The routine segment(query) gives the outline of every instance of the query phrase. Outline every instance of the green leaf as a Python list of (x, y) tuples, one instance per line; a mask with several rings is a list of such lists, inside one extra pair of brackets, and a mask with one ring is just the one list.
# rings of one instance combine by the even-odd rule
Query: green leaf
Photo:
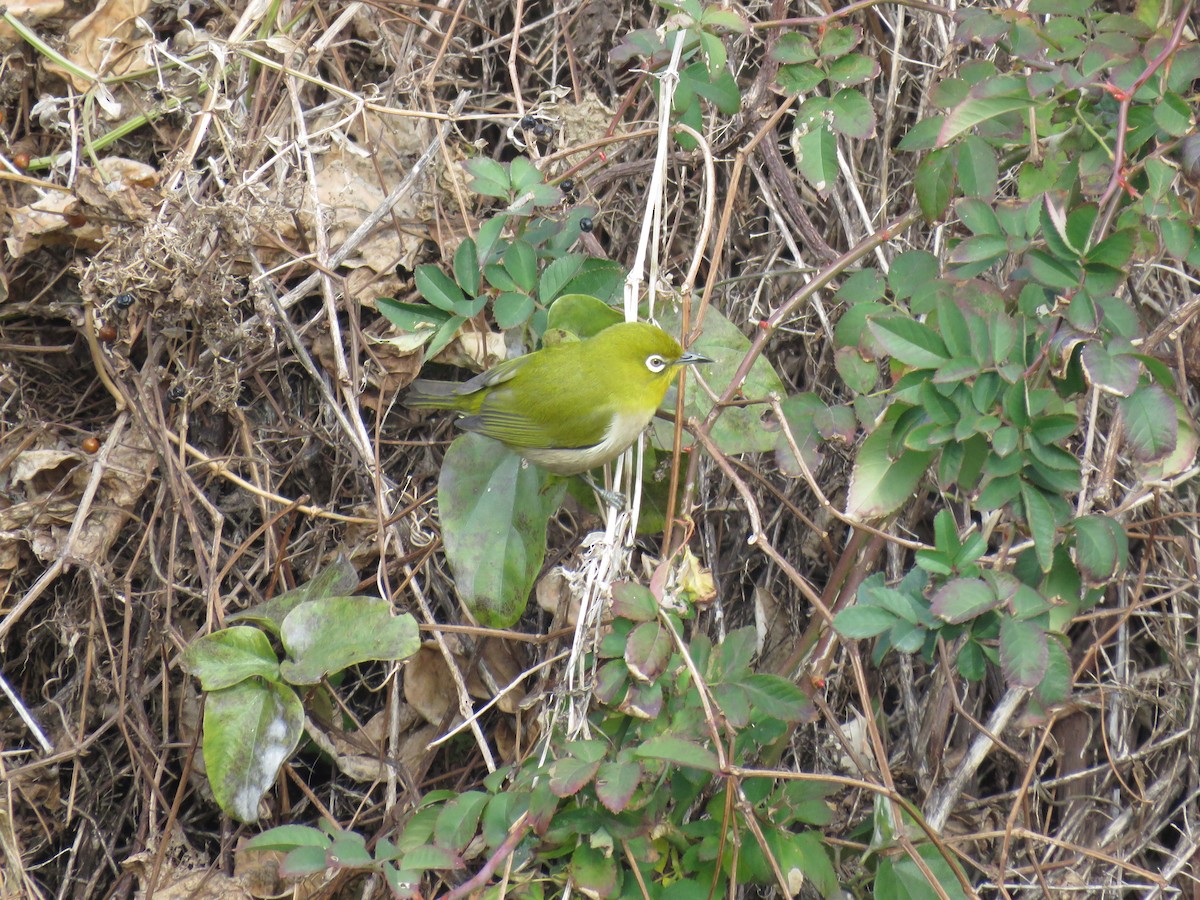
[(569, 869), (571, 881), (582, 895), (588, 897), (605, 898), (618, 896), (621, 884), (621, 871), (615, 859), (585, 842), (581, 842), (576, 847), (572, 855)]
[(981, 138), (976, 135), (968, 135), (959, 147), (957, 177), (964, 194), (970, 197), (989, 199), (995, 194), (998, 181), (998, 168), (995, 154), (991, 147)]
[(512, 189), (515, 194), (519, 195), (526, 192), (543, 183), (543, 178), (542, 174), (530, 159), (524, 156), (516, 156), (510, 164), (510, 173)]
[(482, 435), (469, 433), (456, 438), (446, 455), (439, 479), (438, 498), (446, 556), (460, 597), (480, 625), (506, 629), (520, 618), (545, 556), (547, 519), (558, 507), (566, 488), (561, 480), (552, 485), (547, 474), (536, 466), (526, 466), (518, 455)]
[(1110, 354), (1107, 347), (1098, 341), (1090, 341), (1084, 347), (1080, 356), (1081, 365), (1088, 382), (1100, 390), (1119, 397), (1128, 397), (1136, 390), (1141, 371), (1141, 364), (1135, 357), (1123, 354)]
[(286, 878), (297, 878), (323, 871), (329, 867), (326, 847), (300, 847), (288, 853), (279, 866), (279, 874)]
[(1193, 117), (1191, 108), (1187, 102), (1177, 94), (1168, 91), (1162, 96), (1161, 101), (1153, 105), (1153, 117), (1156, 124), (1171, 137), (1182, 137), (1193, 129)]
[(933, 453), (907, 450), (894, 459), (888, 453), (895, 421), (886, 418), (864, 442), (855, 460), (847, 502), (847, 515), (858, 518), (876, 518), (885, 516), (899, 509), (913, 494), (933, 457)]
[(1125, 568), (1128, 556), (1128, 539), (1122, 526), (1114, 519), (1101, 515), (1091, 515), (1077, 519), (1073, 524), (1076, 534), (1075, 545), (1077, 565), (1086, 587), (1104, 587)]
[(999, 218), (991, 205), (979, 199), (973, 198), (965, 198), (956, 202), (955, 210), (961, 222), (975, 235), (987, 235), (998, 236), (1002, 235), (1003, 231)]
[(1040, 490), (1022, 481), (1020, 491), (1026, 522), (1030, 530), (1038, 560), (1043, 572), (1050, 571), (1053, 561), (1055, 538), (1055, 525), (1054, 514), (1049, 502)]
[(481, 267), (496, 261), (491, 257), (499, 241), (502, 230), (508, 219), (507, 215), (499, 214), (490, 218), (481, 224), (476, 234), (476, 250), (478, 263)]
[[(711, 306), (705, 314), (703, 331), (690, 349), (713, 360), (699, 373), (718, 396), (730, 382), (750, 347), (750, 342), (734, 324)], [(713, 426), (711, 437), (718, 447), (727, 454), (773, 451), (779, 436), (762, 422), (763, 408), (750, 406), (742, 408), (725, 408)], [(751, 401), (764, 401), (771, 395), (784, 396), (787, 390), (766, 357), (760, 356), (754, 363), (742, 386), (741, 395)], [(705, 391), (693, 386), (685, 392), (685, 416), (702, 421), (712, 408), (713, 401)], [(681, 311), (675, 308), (664, 308), (658, 312), (657, 323), (670, 333), (678, 335), (682, 326)], [(670, 447), (673, 439), (673, 428), (659, 419), (652, 424), (652, 434), (658, 447)], [(668, 404), (673, 403), (668, 393)]]
[(497, 325), (502, 329), (508, 329), (517, 327), (525, 323), (535, 311), (534, 299), (523, 292), (503, 292), (496, 297), (493, 303), (493, 312)]
[(1123, 269), (1132, 257), (1135, 246), (1135, 237), (1133, 231), (1129, 229), (1123, 229), (1113, 233), (1093, 247), (1086, 255), (1089, 274), (1096, 272), (1098, 264), (1116, 269)]
[(749, 26), (743, 17), (733, 10), (714, 5), (705, 6), (699, 20), (700, 24), (707, 29), (726, 31), (741, 34), (748, 33)]
[(418, 265), (415, 274), (415, 279), (418, 290), (427, 301), (440, 309), (450, 313), (459, 312), (461, 306), (466, 304), (467, 298), (457, 284), (452, 280), (436, 265)]
[(508, 199), (511, 188), (511, 184), (508, 170), (504, 165), (491, 159), (481, 157), (464, 161), (462, 165), (469, 175), (468, 187), (476, 193), (486, 196)]
[(827, 28), (819, 39), (819, 48), (821, 55), (827, 58), (835, 58), (844, 56), (855, 48), (862, 41), (863, 32), (860, 26), (854, 25)]
[(297, 607), (285, 618), (281, 632), (281, 639), (289, 657), (280, 664), (281, 675), (292, 684), (314, 684), (324, 677), (362, 662), (404, 659), (416, 653), (420, 646), (417, 625), (409, 614), (393, 615), (390, 601), (371, 597), (327, 597), (305, 602)]
[(837, 147), (836, 137), (828, 127), (819, 124), (805, 130), (799, 126), (793, 134), (792, 144), (798, 171), (818, 193), (824, 194), (831, 190), (838, 174), (836, 153)]
[(771, 58), (783, 64), (808, 62), (817, 59), (817, 52), (808, 38), (804, 35), (797, 32), (790, 32), (782, 35), (772, 48), (770, 54)]
[(880, 71), (879, 63), (875, 58), (857, 53), (853, 53), (832, 61), (828, 66), (827, 70), (830, 80), (843, 86), (851, 86), (863, 83), (875, 77)]
[(1048, 663), (1045, 674), (1036, 688), (1036, 696), (1043, 705), (1050, 706), (1062, 702), (1070, 692), (1073, 670), (1070, 659), (1060, 640), (1051, 635), (1048, 641)]
[(973, 640), (968, 640), (955, 657), (956, 668), (962, 676), (970, 681), (980, 681), (986, 672), (986, 659), (979, 644)]
[[(1008, 253), (1008, 240), (1001, 235), (985, 235), (972, 237), (962, 241), (955, 246), (948, 257), (950, 263), (960, 267), (973, 266), (972, 272), (977, 273), (1004, 259)], [(963, 277), (961, 268), (954, 273), (960, 277)]]
[(793, 683), (778, 676), (767, 674), (753, 674), (743, 679), (739, 684), (747, 691), (755, 713), (760, 712), (786, 722), (796, 722), (813, 712), (813, 704), (803, 692)]
[(290, 687), (254, 679), (210, 693), (205, 704), (203, 728), (203, 752), (209, 782), (218, 805), (232, 817), (246, 823), (257, 820), (260, 800), (274, 784), (280, 768), (294, 753), (303, 731), (304, 711), (299, 699)]
[[(481, 816), (489, 798), (483, 791), (467, 791), (446, 804), (438, 815), (434, 828), (434, 837), (437, 847), (427, 849), (448, 849), (460, 854), (475, 836)], [(430, 869), (456, 868), (454, 859), (446, 859), (435, 865), (439, 860), (414, 858), (411, 854), (420, 847), (406, 853), (403, 861), (405, 868)]]
[(481, 273), (475, 240), (468, 238), (461, 242), (455, 254), (454, 261), (454, 268), (455, 280), (464, 291), (472, 296), (477, 295), (480, 287)]
[(935, 592), (931, 598), (931, 609), (933, 614), (946, 621), (955, 624), (966, 622), (1000, 605), (1001, 600), (991, 586), (981, 579), (973, 578), (958, 578), (950, 581)]
[(260, 629), (247, 626), (234, 626), (193, 640), (183, 655), (184, 669), (200, 680), (203, 689), (209, 692), (232, 686), (255, 676), (274, 682), (279, 678), (279, 663), (267, 637)]
[(1006, 617), (1001, 620), (1000, 633), (1000, 656), (1002, 673), (1009, 684), (1030, 688), (1037, 688), (1047, 671), (1049, 653), (1046, 634), (1042, 627), (1029, 620), (1019, 620)]
[(617, 814), (626, 809), (641, 779), (641, 766), (634, 762), (607, 762), (600, 765), (595, 776), (595, 789), (598, 800), (612, 813)]
[(1174, 450), (1178, 436), (1178, 422), (1173, 401), (1166, 391), (1157, 385), (1147, 384), (1139, 387), (1128, 397), (1117, 401), (1122, 415), (1121, 426), (1125, 441), (1137, 462), (1150, 463), (1164, 458)]
[(622, 296), (623, 288), (627, 274), (625, 268), (615, 261), (596, 258), (586, 258), (579, 274), (570, 280), (561, 291), (561, 295), (580, 293), (590, 295), (606, 303), (620, 303)]
[(716, 35), (701, 31), (698, 36), (705, 63), (710, 76), (715, 76), (725, 69), (727, 60), (727, 52), (721, 39)]
[(584, 265), (585, 257), (580, 254), (567, 254), (551, 261), (544, 269), (538, 282), (537, 291), (538, 300), (547, 307), (561, 294), (568, 283), (579, 274)]
[(943, 894), (953, 900), (966, 900), (966, 896), (953, 870), (934, 845), (922, 844), (916, 849), (926, 866), (933, 874), (942, 892), (935, 891), (921, 868), (908, 856), (886, 857), (882, 859), (877, 870), (873, 896), (874, 900), (940, 900)]
[(342, 832), (334, 833), (333, 839), (326, 851), (327, 860), (331, 867), (352, 869), (370, 867), (374, 861), (371, 854), (365, 846), (365, 838), (357, 832)]
[[(1067, 217), (1063, 233), (1065, 239), (1071, 250), (1078, 255), (1084, 254), (1091, 245), (1092, 232), (1099, 214), (1098, 205), (1089, 203), (1080, 206), (1072, 210)], [(1047, 204), (1047, 215), (1049, 209)]]
[(413, 334), (423, 334), (422, 344), (427, 341), (437, 327), (442, 325), (451, 318), (451, 314), (428, 304), (407, 303), (386, 297), (377, 297), (376, 302), (376, 309), (391, 323), (402, 332)]
[(614, 616), (631, 620), (635, 622), (646, 622), (655, 620), (658, 615), (659, 605), (653, 594), (645, 587), (635, 582), (623, 581), (613, 585), (611, 611)]
[(534, 292), (537, 280), (536, 256), (533, 248), (526, 240), (518, 239), (513, 241), (505, 251), (502, 258), (504, 266), (516, 284), (524, 293), (529, 294)]
[(703, 62), (686, 68), (683, 73), (691, 76), (695, 92), (713, 104), (719, 112), (727, 116), (736, 114), (740, 109), (741, 95), (737, 83), (727, 68), (723, 68), (720, 72), (710, 76)]
[(940, 336), (926, 325), (903, 315), (885, 315), (870, 317), (867, 324), (872, 335), (890, 356), (908, 366), (918, 369), (935, 368), (950, 359), (950, 354)]
[[(970, 324), (965, 313), (956, 301), (948, 297), (937, 299), (935, 304), (936, 316), (934, 327), (942, 337), (952, 360), (958, 359), (972, 363), (978, 368), (978, 363), (973, 357), (973, 344)], [(975, 315), (971, 312), (972, 320)]]
[(634, 678), (643, 681), (654, 681), (665, 672), (674, 647), (670, 632), (657, 621), (648, 621), (640, 624), (630, 633), (626, 644), (624, 658), (630, 673)]
[(875, 132), (876, 122), (874, 110), (870, 103), (860, 91), (850, 88), (844, 88), (836, 93), (830, 100), (830, 106), (832, 113), (832, 126), (834, 130), (851, 138), (865, 139), (871, 137)]
[(1143, 464), (1139, 467), (1143, 480), (1150, 482), (1163, 482), (1180, 475), (1192, 466), (1200, 449), (1200, 435), (1186, 409), (1178, 399), (1174, 398), (1177, 426), (1177, 438), (1173, 450), (1161, 459), (1151, 464)]
[(900, 254), (893, 259), (888, 275), (888, 284), (897, 301), (910, 298), (921, 285), (935, 280), (940, 276), (938, 259), (930, 252), (918, 250), (910, 250)]
[(555, 761), (552, 766), (549, 782), (550, 791), (557, 797), (562, 798), (575, 795), (595, 777), (600, 765), (600, 760), (587, 760), (567, 757)]
[(1077, 289), (1083, 275), (1078, 265), (1052, 256), (1040, 250), (1031, 250), (1026, 257), (1026, 262), (1032, 275), (1039, 283), (1055, 290), (1062, 291)]
[(426, 351), (426, 358), (433, 358), (452, 341), (461, 327), (466, 322), (466, 316), (456, 315), (450, 318), (439, 328), (430, 341)]
[(869, 393), (874, 387), (879, 377), (878, 368), (875, 362), (864, 360), (858, 350), (852, 347), (844, 347), (836, 350), (834, 361), (836, 371), (850, 389), (859, 394)]
[(951, 200), (955, 181), (954, 155), (946, 148), (932, 152), (924, 158), (918, 166), (914, 181), (914, 186), (919, 204), (925, 219), (932, 222), (942, 218)]
[(1033, 104), (1027, 90), (1018, 90), (1011, 94), (995, 96), (988, 95), (986, 90), (981, 90), (982, 84), (972, 89), (966, 100), (951, 110), (946, 117), (937, 141), (938, 146), (943, 147), (957, 136), (978, 125), (996, 117), (1008, 113), (1031, 108)]
[(710, 750), (693, 742), (669, 735), (664, 735), (649, 739), (634, 751), (635, 756), (645, 759), (657, 759), (668, 763), (715, 773), (720, 772), (720, 764), (716, 755)]
[(905, 135), (897, 146), (897, 150), (908, 152), (931, 150), (936, 146), (937, 138), (943, 125), (944, 117), (940, 116), (933, 116), (918, 121)]
[(834, 618), (834, 629), (846, 639), (866, 639), (878, 636), (898, 623), (899, 618), (891, 612), (882, 608), (858, 604), (842, 610)]
[(329, 836), (315, 827), (297, 825), (287, 825), (273, 828), (254, 836), (243, 845), (244, 850), (272, 850), (286, 853), (298, 847), (315, 847), (326, 848), (330, 842)]
[(563, 331), (582, 339), (593, 335), (614, 324), (624, 321), (624, 317), (621, 312), (592, 295), (569, 293), (559, 297), (549, 308), (547, 324), (548, 329)]
[(809, 63), (782, 65), (776, 75), (776, 80), (780, 88), (787, 93), (805, 94), (810, 92), (826, 80), (826, 72), (819, 66)]

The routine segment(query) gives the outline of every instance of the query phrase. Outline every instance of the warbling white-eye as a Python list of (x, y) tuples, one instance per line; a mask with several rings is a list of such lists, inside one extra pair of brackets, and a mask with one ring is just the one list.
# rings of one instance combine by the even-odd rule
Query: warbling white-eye
[(499, 364), (463, 383), (415, 380), (402, 404), (411, 408), (451, 409), (461, 414), (458, 426), (497, 440), (540, 467), (559, 475), (582, 474), (619, 456), (646, 429), (675, 375), (683, 366), (712, 361), (696, 353), (685, 352), (674, 338), (655, 325), (641, 322), (615, 324), (586, 339), (555, 344)]

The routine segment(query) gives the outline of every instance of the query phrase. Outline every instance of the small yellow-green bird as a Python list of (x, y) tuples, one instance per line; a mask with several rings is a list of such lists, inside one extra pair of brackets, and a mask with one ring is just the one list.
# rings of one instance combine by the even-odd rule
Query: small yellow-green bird
[(641, 322), (615, 324), (584, 340), (556, 344), (504, 362), (463, 383), (416, 379), (402, 402), (408, 408), (451, 409), (463, 415), (457, 425), (503, 443), (533, 463), (557, 475), (580, 475), (619, 456), (647, 427), (678, 370), (687, 365), (711, 362), (707, 357), (684, 351), (676, 340), (656, 325)]

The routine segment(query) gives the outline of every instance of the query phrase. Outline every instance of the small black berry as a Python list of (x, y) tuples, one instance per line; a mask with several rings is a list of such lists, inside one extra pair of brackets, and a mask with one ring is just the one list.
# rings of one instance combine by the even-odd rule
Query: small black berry
[(575, 188), (575, 183), (573, 179), (567, 178), (560, 182), (559, 186), (562, 192), (566, 194), (569, 194), (573, 192)]
[(119, 294), (114, 300), (114, 303), (117, 308), (122, 310), (130, 308), (135, 301), (134, 294), (127, 292)]
[(169, 402), (173, 403), (177, 403), (184, 399), (187, 395), (187, 389), (181, 384), (173, 384), (168, 390), (166, 395)]
[(518, 127), (524, 130), (529, 130), (534, 129), (537, 124), (537, 120), (532, 116), (526, 115), (519, 120)]
[(547, 141), (553, 136), (554, 131), (552, 127), (547, 123), (539, 121), (533, 128), (533, 132), (536, 138)]
[(579, 222), (579, 228), (581, 232), (586, 233), (593, 231), (594, 223), (591, 217), (582, 217)]

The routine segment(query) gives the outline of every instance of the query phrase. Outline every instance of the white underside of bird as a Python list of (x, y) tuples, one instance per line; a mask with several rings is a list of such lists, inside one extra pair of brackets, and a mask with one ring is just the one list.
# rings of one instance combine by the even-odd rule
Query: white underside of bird
[(556, 449), (552, 448), (522, 448), (518, 450), (524, 458), (537, 465), (557, 474), (570, 475), (588, 471), (618, 453), (633, 442), (643, 432), (653, 416), (654, 410), (647, 412), (641, 410), (634, 412), (614, 411), (612, 421), (602, 441), (587, 448)]

